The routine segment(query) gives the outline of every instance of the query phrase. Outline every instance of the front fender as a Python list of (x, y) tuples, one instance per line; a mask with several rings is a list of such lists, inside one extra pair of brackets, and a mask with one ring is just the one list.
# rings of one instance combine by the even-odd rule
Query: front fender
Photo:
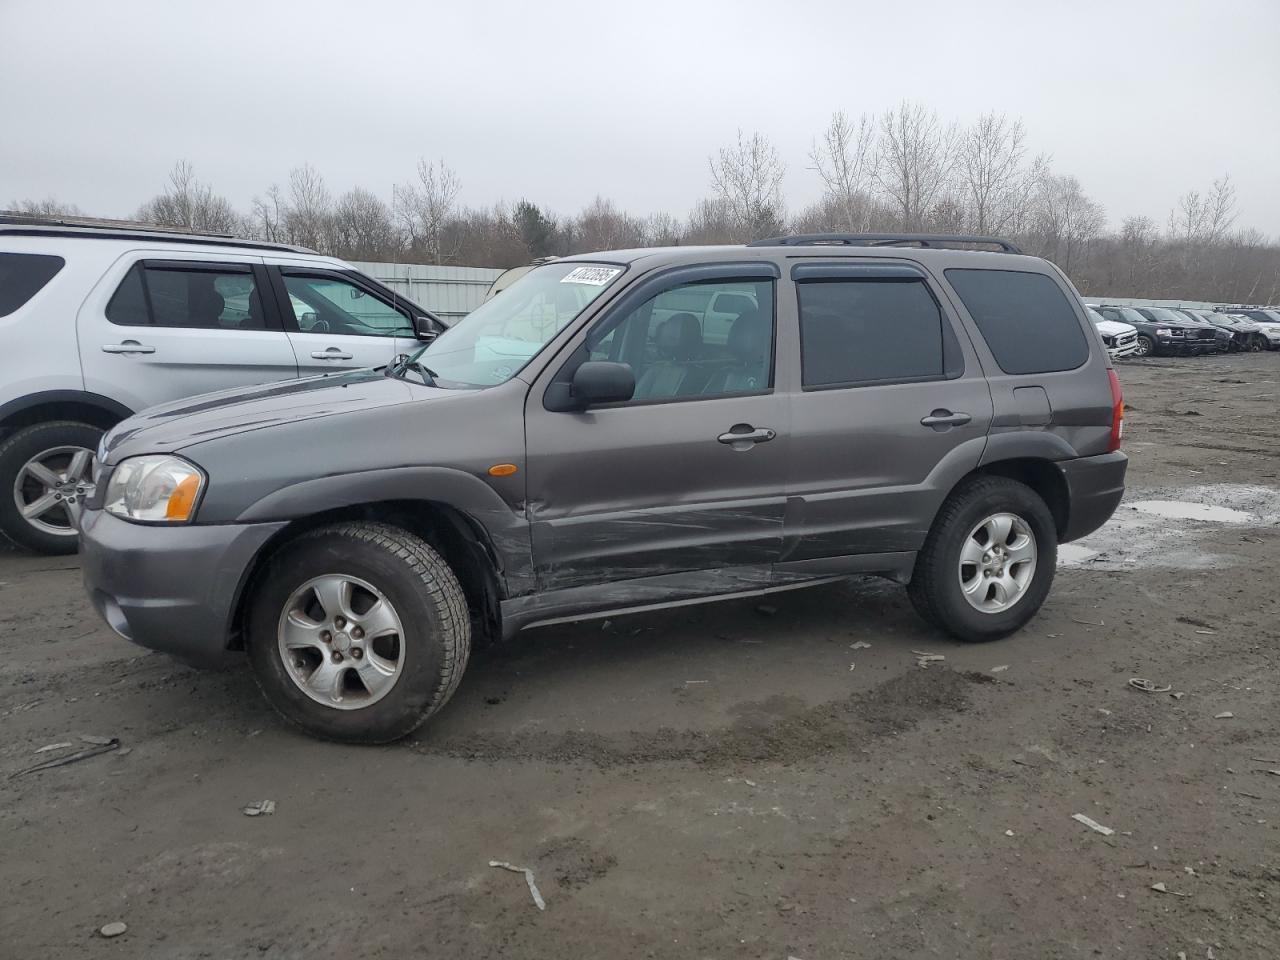
[(463, 471), (444, 467), (398, 467), (307, 479), (273, 491), (243, 509), (231, 523), (257, 523), (295, 520), (342, 508), (389, 501), (429, 501), (444, 504), (463, 513), (479, 526), (492, 544), (512, 593), (520, 593), (524, 584), (533, 582), (531, 542), (528, 523), (523, 513), (514, 511), (492, 488), (478, 478)]

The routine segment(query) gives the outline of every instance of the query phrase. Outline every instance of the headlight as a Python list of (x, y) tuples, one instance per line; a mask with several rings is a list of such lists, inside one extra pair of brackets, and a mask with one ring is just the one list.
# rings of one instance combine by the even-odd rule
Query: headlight
[(1171, 336), (1173, 331), (1169, 328), (1159, 328), (1155, 331), (1157, 336)]
[(124, 460), (111, 473), (104, 500), (104, 510), (116, 516), (132, 521), (182, 523), (190, 520), (205, 482), (204, 475), (196, 466), (181, 458), (169, 455), (143, 455)]

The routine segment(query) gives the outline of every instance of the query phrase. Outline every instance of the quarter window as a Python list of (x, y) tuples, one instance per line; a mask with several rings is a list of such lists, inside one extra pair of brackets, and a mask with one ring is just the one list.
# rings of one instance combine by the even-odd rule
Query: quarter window
[(283, 279), (298, 329), (303, 332), (371, 336), (414, 336), (415, 332), (408, 316), (357, 285), (335, 277), (324, 275), (285, 275)]
[(113, 295), (106, 309), (107, 320), (115, 324), (131, 326), (151, 325), (176, 328), (261, 330), (268, 328), (253, 273), (248, 269), (220, 268), (212, 265), (184, 266), (162, 266), (139, 262), (130, 269)]
[(686, 399), (769, 391), (772, 386), (774, 326), (773, 282), (733, 280), (682, 285), (658, 294), (587, 340), (591, 359), (625, 362), (635, 371), (636, 387), (633, 402)]
[(1000, 368), (1007, 374), (1034, 374), (1075, 369), (1088, 359), (1089, 347), (1076, 314), (1059, 285), (1047, 275), (1029, 272), (973, 269), (949, 269), (945, 275), (974, 320)]
[(962, 363), (955, 336), (923, 280), (862, 279), (858, 280), (813, 280), (798, 283), (803, 387), (814, 389), (939, 379), (959, 374)]
[(20, 253), (0, 253), (0, 317), (12, 314), (26, 303), (58, 273), (65, 263), (64, 259), (58, 256)]

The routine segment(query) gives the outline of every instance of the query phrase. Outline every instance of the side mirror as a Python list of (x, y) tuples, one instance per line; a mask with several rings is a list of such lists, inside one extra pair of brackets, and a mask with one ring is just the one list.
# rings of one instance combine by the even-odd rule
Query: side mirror
[(555, 383), (548, 390), (544, 400), (545, 409), (555, 412), (580, 412), (594, 405), (627, 401), (633, 397), (635, 389), (635, 377), (632, 368), (627, 364), (608, 361), (585, 361), (577, 367), (570, 382)]
[(438, 323), (430, 317), (424, 316), (413, 316), (413, 322), (416, 339), (426, 342), (433, 340), (442, 332)]

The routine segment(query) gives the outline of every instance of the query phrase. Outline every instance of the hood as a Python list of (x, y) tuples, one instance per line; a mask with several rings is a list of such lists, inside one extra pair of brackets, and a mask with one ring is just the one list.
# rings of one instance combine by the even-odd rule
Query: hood
[(134, 454), (171, 452), (202, 442), (244, 432), (458, 393), (430, 388), (405, 380), (385, 377), (380, 371), (361, 370), (346, 374), (315, 377), (210, 393), (154, 407), (121, 423), (105, 437), (99, 453), (103, 462), (110, 464)]
[(1113, 337), (1129, 333), (1137, 333), (1136, 328), (1130, 324), (1108, 320), (1096, 321), (1095, 325), (1102, 334)]

